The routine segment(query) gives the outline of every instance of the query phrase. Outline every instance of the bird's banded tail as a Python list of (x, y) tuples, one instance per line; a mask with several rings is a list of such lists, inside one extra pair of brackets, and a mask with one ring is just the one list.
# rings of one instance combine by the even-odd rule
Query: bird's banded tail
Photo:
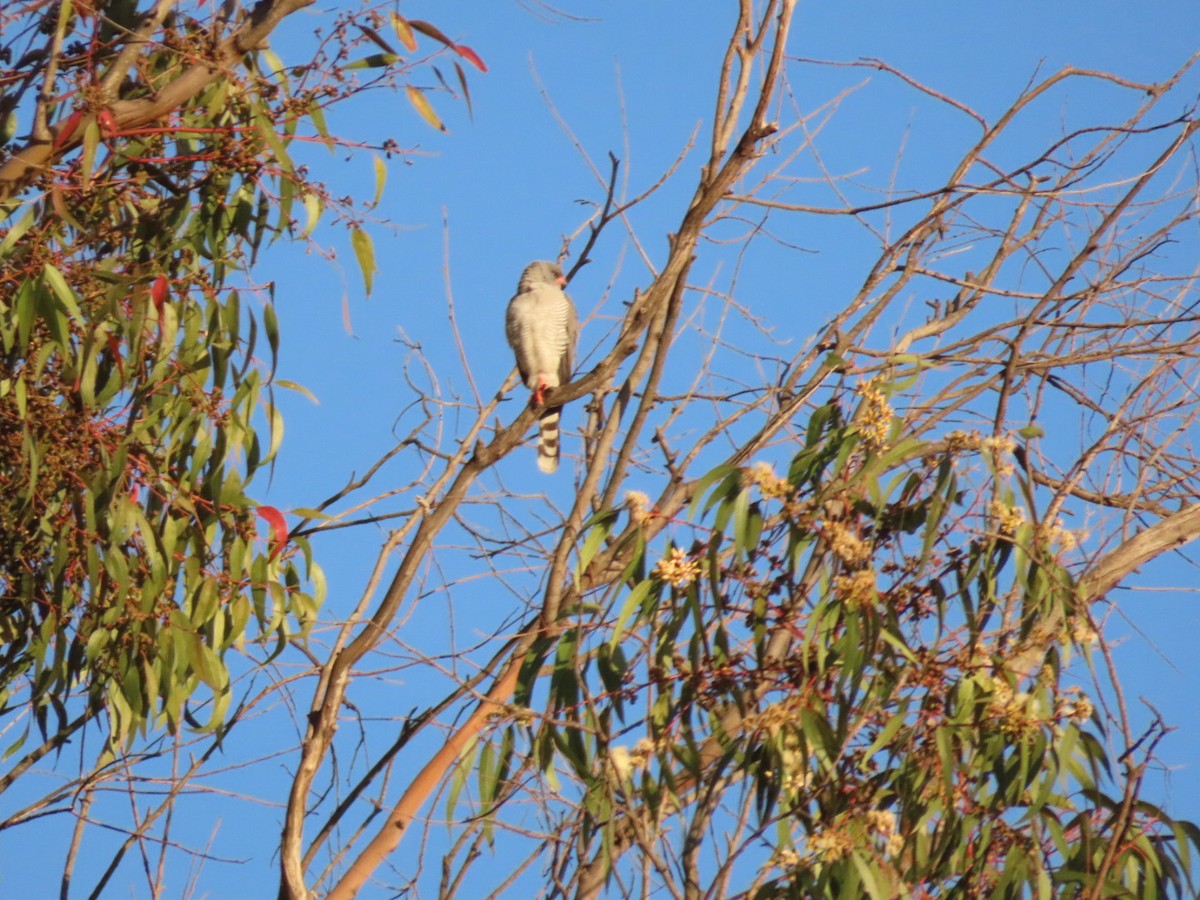
[(539, 422), (539, 435), (537, 449), (538, 456), (537, 463), (540, 470), (546, 473), (552, 473), (556, 471), (558, 466), (560, 449), (559, 434), (559, 424), (561, 407), (555, 407), (546, 410), (541, 416)]

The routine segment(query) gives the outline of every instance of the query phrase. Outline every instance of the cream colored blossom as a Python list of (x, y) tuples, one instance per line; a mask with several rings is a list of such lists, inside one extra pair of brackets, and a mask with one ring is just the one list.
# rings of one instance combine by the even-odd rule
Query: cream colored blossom
[(992, 696), (988, 703), (987, 710), (989, 716), (1003, 733), (1019, 738), (1031, 737), (1040, 727), (1040, 723), (1030, 712), (1030, 695), (1025, 692), (1014, 692), (1006, 681), (998, 679), (995, 684)]
[(1094, 712), (1094, 708), (1089, 698), (1082, 696), (1075, 701), (1073, 710), (1071, 716), (1072, 720), (1080, 724), (1087, 722), (1092, 716)]
[(838, 828), (825, 828), (808, 838), (808, 847), (811, 853), (819, 859), (828, 862), (836, 861), (850, 855), (854, 848), (854, 839), (845, 831)]
[(903, 836), (899, 834), (896, 813), (883, 810), (872, 810), (867, 812), (865, 818), (868, 831), (879, 838), (882, 842), (887, 855), (894, 856), (900, 852), (904, 844)]
[(986, 452), (990, 452), (996, 455), (1007, 455), (1012, 453), (1016, 447), (1016, 442), (1012, 437), (1005, 435), (998, 436), (987, 436), (980, 439), (979, 444), (980, 449)]
[(1056, 544), (1064, 551), (1069, 551), (1074, 549), (1078, 544), (1078, 537), (1075, 532), (1065, 528), (1062, 524), (1061, 519), (1058, 519), (1049, 530), (1049, 539), (1051, 543)]
[(790, 847), (777, 847), (774, 852), (773, 857), (773, 861), (775, 866), (782, 869), (792, 869), (799, 865), (801, 859), (796, 850)]
[(648, 495), (643, 492), (635, 490), (627, 490), (624, 496), (625, 504), (630, 514), (631, 521), (636, 524), (640, 524), (646, 521), (649, 517), (651, 509), (651, 501)]
[(631, 775), (633, 770), (633, 764), (631, 760), (631, 755), (627, 747), (620, 745), (609, 747), (608, 755), (609, 761), (617, 775), (622, 780), (628, 779)]
[(871, 551), (869, 544), (861, 539), (840, 522), (831, 520), (827, 524), (826, 533), (832, 550), (845, 562), (850, 565), (861, 565), (869, 559)]
[(866, 608), (874, 604), (876, 597), (876, 575), (871, 569), (862, 569), (849, 574), (835, 576), (832, 583), (836, 596), (851, 609), (861, 609)]
[(1078, 615), (1070, 619), (1068, 623), (1070, 639), (1076, 644), (1082, 646), (1089, 646), (1098, 642), (1099, 636), (1097, 632), (1086, 615)]
[(764, 461), (758, 461), (746, 470), (746, 480), (758, 487), (765, 498), (772, 499), (784, 499), (791, 496), (793, 492), (792, 486), (786, 479), (778, 476), (771, 465)]
[(894, 411), (889, 402), (877, 379), (873, 379), (858, 386), (858, 393), (862, 402), (856, 421), (859, 433), (867, 447), (872, 450), (879, 451), (886, 448), (894, 417)]
[(997, 475), (1002, 478), (1010, 477), (1014, 473), (1015, 469), (1012, 459), (1012, 454), (1017, 446), (1014, 439), (1006, 435), (1000, 436), (988, 436), (981, 439), (980, 444), (980, 450), (990, 455)]
[(1079, 687), (1072, 687), (1067, 689), (1066, 696), (1059, 699), (1056, 710), (1056, 716), (1060, 719), (1066, 718), (1078, 724), (1086, 723), (1094, 713), (1094, 706), (1090, 700)]
[(1025, 514), (1023, 509), (998, 500), (992, 502), (989, 507), (989, 511), (998, 533), (1004, 536), (1010, 536), (1015, 535), (1020, 526), (1025, 522)]
[(641, 738), (634, 746), (631, 752), (630, 757), (632, 764), (638, 768), (644, 768), (656, 751), (656, 745), (650, 738)]
[(669, 555), (660, 559), (654, 569), (654, 573), (663, 581), (676, 588), (685, 587), (697, 578), (700, 572), (700, 564), (695, 560), (690, 558), (687, 552), (681, 548), (675, 546)]
[(949, 433), (945, 436), (946, 450), (952, 454), (963, 451), (980, 449), (981, 437), (977, 431), (965, 432), (956, 430)]

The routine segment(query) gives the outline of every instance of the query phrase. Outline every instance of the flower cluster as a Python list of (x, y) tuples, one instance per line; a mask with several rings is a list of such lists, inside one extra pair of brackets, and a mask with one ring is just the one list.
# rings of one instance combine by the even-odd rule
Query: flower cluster
[(945, 437), (946, 450), (953, 455), (963, 451), (979, 449), (982, 439), (977, 431), (967, 432), (957, 430), (948, 433)]
[(852, 566), (863, 565), (870, 557), (871, 549), (869, 543), (861, 539), (842, 523), (837, 521), (827, 521), (826, 530), (826, 536), (834, 553), (845, 563)]
[(996, 723), (1003, 733), (1018, 738), (1032, 737), (1040, 728), (1040, 722), (1030, 714), (1030, 695), (1026, 692), (1014, 692), (1008, 683), (1002, 679), (996, 679), (992, 687), (992, 695), (987, 706), (987, 713)]
[(1080, 646), (1089, 646), (1096, 643), (1099, 639), (1099, 635), (1086, 615), (1078, 615), (1070, 619), (1068, 623), (1070, 640)]
[(1012, 437), (1005, 435), (998, 436), (987, 436), (979, 439), (979, 446), (982, 451), (989, 452), (996, 456), (1003, 456), (1012, 454), (1016, 447), (1016, 442)]
[(862, 403), (856, 423), (860, 434), (868, 449), (878, 452), (886, 448), (894, 417), (894, 411), (880, 385), (879, 379), (873, 379), (858, 386), (858, 391)]
[(1010, 537), (1015, 535), (1020, 526), (1025, 523), (1025, 514), (1023, 509), (998, 500), (992, 502), (989, 507), (989, 511), (998, 533), (1003, 536)]
[(788, 480), (777, 475), (772, 466), (761, 460), (745, 470), (746, 480), (759, 488), (763, 496), (768, 499), (787, 499), (793, 494), (792, 486)]
[(1013, 475), (1014, 467), (1011, 457), (1016, 447), (1016, 443), (1010, 436), (1003, 435), (999, 436), (987, 436), (980, 440), (980, 451), (991, 455), (996, 474), (1001, 477), (1007, 477)]
[(691, 559), (686, 551), (679, 547), (674, 547), (669, 555), (660, 559), (656, 565), (653, 571), (662, 581), (676, 588), (685, 587), (697, 578), (700, 573), (700, 565), (698, 561)]
[(871, 569), (862, 569), (852, 573), (835, 576), (832, 583), (835, 594), (846, 606), (852, 609), (863, 609), (873, 605), (876, 598), (876, 575)]
[(885, 853), (890, 856), (896, 856), (904, 846), (904, 840), (898, 829), (897, 818), (894, 812), (882, 810), (870, 810), (865, 815), (865, 822), (868, 832), (880, 839)]
[(610, 763), (617, 774), (622, 780), (629, 778), (635, 770), (645, 768), (656, 749), (654, 742), (648, 738), (643, 738), (636, 743), (631, 750), (623, 745), (617, 745), (609, 748), (608, 756)]
[(1048, 547), (1056, 546), (1063, 551), (1069, 551), (1075, 548), (1079, 542), (1076, 534), (1062, 526), (1061, 520), (1057, 520), (1052, 524), (1043, 523), (1039, 525), (1037, 538), (1042, 545)]
[(1083, 724), (1090, 719), (1094, 711), (1094, 706), (1088, 697), (1084, 695), (1080, 687), (1069, 687), (1066, 692), (1066, 696), (1059, 699), (1056, 705), (1056, 717), (1060, 719), (1069, 719), (1078, 724)]
[(855, 842), (850, 834), (846, 830), (839, 828), (825, 828), (809, 837), (807, 842), (810, 852), (821, 861), (831, 862), (848, 857), (855, 848)]
[(773, 857), (773, 861), (776, 866), (784, 870), (796, 868), (800, 864), (801, 860), (799, 853), (792, 847), (777, 847), (774, 852)]

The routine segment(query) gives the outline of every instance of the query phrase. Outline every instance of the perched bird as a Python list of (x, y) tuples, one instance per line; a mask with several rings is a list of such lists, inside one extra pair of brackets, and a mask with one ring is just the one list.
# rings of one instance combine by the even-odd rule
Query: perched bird
[[(566, 282), (561, 266), (547, 261), (536, 261), (529, 264), (522, 273), (515, 296), (509, 302), (506, 315), (506, 337), (514, 352), (522, 380), (533, 392), (533, 402), (540, 406), (545, 402), (544, 389), (560, 386), (571, 379), (578, 332), (578, 317), (575, 307), (563, 290)], [(551, 473), (557, 470), (559, 455), (559, 422), (561, 406), (546, 408), (541, 414), (537, 463), (542, 472)]]

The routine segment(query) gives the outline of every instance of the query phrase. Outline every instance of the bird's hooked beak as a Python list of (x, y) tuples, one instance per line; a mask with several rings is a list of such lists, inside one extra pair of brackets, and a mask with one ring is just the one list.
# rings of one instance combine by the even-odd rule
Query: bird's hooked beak
[(557, 277), (556, 282), (561, 288), (565, 288), (567, 284), (567, 280), (565, 275)]

